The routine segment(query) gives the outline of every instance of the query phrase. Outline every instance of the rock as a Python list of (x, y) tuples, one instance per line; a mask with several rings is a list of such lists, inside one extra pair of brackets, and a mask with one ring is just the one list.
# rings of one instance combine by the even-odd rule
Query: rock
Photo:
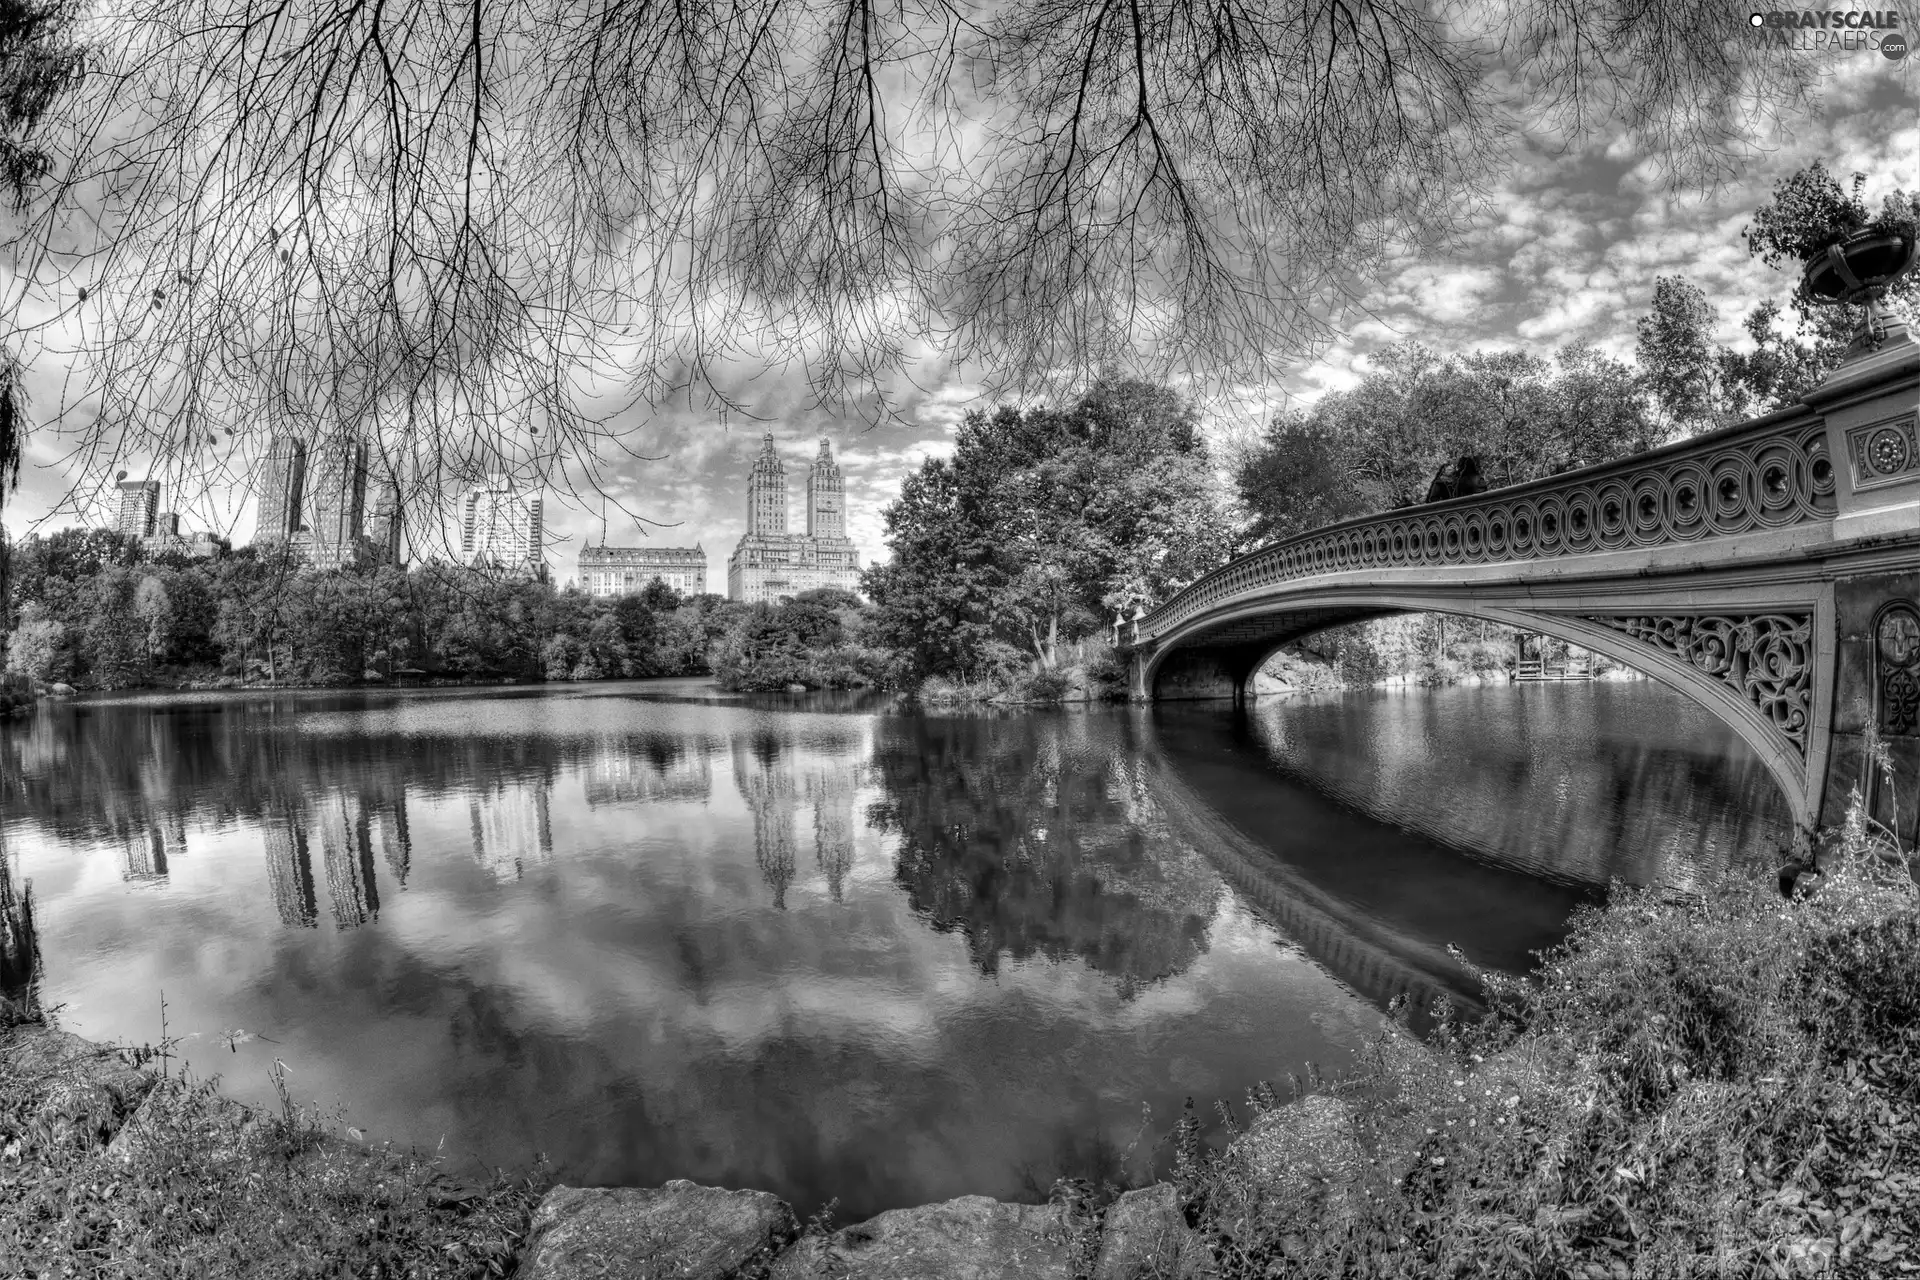
[(542, 1201), (533, 1216), (526, 1259), (516, 1274), (524, 1280), (731, 1280), (759, 1276), (769, 1261), (798, 1231), (790, 1207), (768, 1192), (726, 1190), (676, 1179), (658, 1188), (599, 1188), (555, 1187)]
[(41, 1091), (41, 1098), (36, 1110), (37, 1117), (91, 1131), (97, 1141), (113, 1135), (156, 1082), (154, 1075), (131, 1065), (121, 1054), (74, 1035), (36, 1023), (0, 1032), (0, 1072)]
[(1201, 1237), (1186, 1222), (1178, 1189), (1167, 1182), (1124, 1194), (1108, 1208), (1092, 1280), (1193, 1280), (1213, 1274), (1212, 1259)]
[(64, 682), (55, 682), (48, 688), (51, 694), (62, 697), (75, 695), (76, 691), (74, 687)]
[(805, 693), (809, 691), (807, 685), (793, 681), (785, 686), (786, 691), (790, 693)]
[(246, 1156), (258, 1131), (258, 1115), (251, 1109), (214, 1091), (210, 1082), (188, 1083), (176, 1077), (155, 1082), (106, 1147), (109, 1154), (125, 1163), (160, 1152), (182, 1150), (181, 1134), (192, 1131), (196, 1151), (218, 1161)]
[(778, 1260), (768, 1280), (808, 1280), (828, 1276), (842, 1280), (1073, 1280), (1074, 1250), (1070, 1232), (1058, 1208), (1004, 1203), (980, 1196), (969, 1196), (918, 1208), (887, 1211), (870, 1220), (823, 1237), (806, 1238)]
[(1255, 672), (1250, 683), (1251, 692), (1256, 696), (1274, 696), (1294, 692), (1294, 687), (1288, 682), (1268, 674), (1262, 669)]
[(1367, 1157), (1354, 1129), (1352, 1104), (1326, 1095), (1311, 1095), (1292, 1104), (1267, 1111), (1231, 1143), (1224, 1156), (1219, 1187), (1207, 1211), (1214, 1223), (1237, 1238), (1269, 1233), (1284, 1222), (1333, 1222), (1346, 1214), (1356, 1183), (1367, 1167)]

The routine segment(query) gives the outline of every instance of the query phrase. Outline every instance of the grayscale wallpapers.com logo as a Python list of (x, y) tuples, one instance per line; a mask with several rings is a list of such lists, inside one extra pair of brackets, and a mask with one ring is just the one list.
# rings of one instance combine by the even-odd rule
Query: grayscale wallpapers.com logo
[(1910, 49), (1906, 35), (1900, 29), (1900, 14), (1896, 11), (1829, 10), (1825, 11), (1757, 11), (1750, 14), (1749, 23), (1768, 44), (1804, 51), (1830, 53), (1859, 51), (1878, 52), (1890, 60), (1901, 60)]

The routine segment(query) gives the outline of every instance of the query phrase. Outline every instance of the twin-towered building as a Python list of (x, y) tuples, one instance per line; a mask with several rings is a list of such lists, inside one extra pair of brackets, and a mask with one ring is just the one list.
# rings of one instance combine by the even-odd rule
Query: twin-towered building
[[(748, 602), (770, 602), (824, 586), (858, 592), (860, 568), (858, 550), (846, 534), (845, 481), (824, 437), (806, 476), (806, 533), (788, 532), (790, 502), (785, 469), (769, 432), (750, 472), (747, 489), (748, 529), (728, 560), (727, 593), (731, 599)], [(707, 592), (706, 552), (700, 547), (616, 547), (603, 544), (585, 546), (578, 555), (579, 587), (595, 597), (636, 594), (656, 580), (686, 595)]]
[(776, 452), (772, 434), (767, 434), (748, 481), (748, 529), (728, 561), (728, 596), (744, 602), (774, 601), (820, 587), (859, 591), (859, 552), (845, 532), (845, 481), (824, 437), (806, 479), (806, 533), (788, 533), (789, 497), (785, 469)]

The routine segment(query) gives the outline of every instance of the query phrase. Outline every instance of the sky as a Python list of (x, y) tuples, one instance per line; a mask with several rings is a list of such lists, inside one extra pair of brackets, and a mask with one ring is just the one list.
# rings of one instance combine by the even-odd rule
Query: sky
[[(1866, 50), (1840, 55), (1807, 52), (1834, 65), (1817, 112), (1784, 123), (1740, 176), (1711, 194), (1670, 195), (1656, 182), (1650, 160), (1619, 139), (1567, 151), (1531, 134), (1514, 139), (1509, 171), (1493, 176), (1487, 210), (1444, 250), (1401, 254), (1362, 300), (1363, 316), (1280, 385), (1205, 404), (1210, 432), (1245, 431), (1288, 400), (1299, 404), (1354, 384), (1385, 345), (1409, 337), (1445, 353), (1518, 347), (1544, 356), (1577, 339), (1630, 359), (1637, 317), (1646, 311), (1658, 275), (1684, 275), (1702, 287), (1717, 313), (1719, 341), (1749, 347), (1739, 319), (1763, 299), (1787, 302), (1793, 279), (1748, 257), (1739, 230), (1780, 179), (1818, 158), (1838, 175), (1865, 172), (1869, 204), (1894, 187), (1920, 189), (1920, 101), (1914, 68)], [(961, 373), (948, 372), (905, 398), (892, 420), (878, 424), (809, 407), (799, 377), (763, 374), (732, 389), (742, 409), (727, 414), (688, 404), (626, 408), (610, 422), (635, 456), (607, 464), (605, 539), (614, 545), (701, 546), (707, 553), (710, 589), (724, 590), (726, 557), (746, 528), (746, 476), (769, 431), (787, 468), (791, 495), (790, 529), (803, 530), (805, 471), (824, 437), (846, 476), (848, 528), (865, 564), (886, 559), (882, 513), (911, 469), (949, 451), (966, 411), (990, 405)], [(79, 522), (54, 510), (71, 487), (92, 478), (60, 458), (56, 440), (30, 437), (19, 493), (8, 500), (5, 522), (15, 535)], [(560, 583), (574, 576), (580, 547), (602, 540), (601, 504), (546, 492), (547, 559)], [(234, 492), (182, 523), (188, 529), (217, 526), (239, 545), (251, 539), (254, 502)], [(67, 370), (42, 360), (28, 371), (34, 404), (58, 404)]]

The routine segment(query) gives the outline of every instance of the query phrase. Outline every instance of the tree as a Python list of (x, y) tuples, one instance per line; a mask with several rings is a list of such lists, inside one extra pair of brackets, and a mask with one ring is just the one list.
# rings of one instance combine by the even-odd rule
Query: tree
[(1166, 388), (1119, 380), (1099, 383), (1067, 408), (973, 412), (961, 427), (953, 458), (931, 460), (905, 480), (901, 497), (885, 514), (892, 560), (867, 571), (863, 586), (876, 606), (871, 631), (876, 641), (904, 655), (916, 674), (983, 676), (1004, 667), (1019, 650), (1041, 668), (1056, 664), (1060, 645), (1103, 628), (1115, 613), (1156, 602), (1226, 558), (1230, 537), (1214, 499), (1215, 477), (1190, 404)]
[(1717, 424), (1719, 399), (1718, 371), (1711, 335), (1715, 316), (1700, 288), (1680, 277), (1657, 277), (1650, 312), (1637, 321), (1636, 359), (1656, 403), (1676, 431), (1690, 434)]
[(48, 683), (68, 680), (73, 674), (73, 660), (65, 625), (51, 616), (42, 604), (29, 603), (22, 609), (20, 618), (8, 637), (6, 669)]
[(147, 659), (150, 663), (158, 661), (170, 643), (173, 614), (172, 603), (164, 583), (156, 576), (148, 575), (140, 579), (135, 589), (133, 600), (134, 613), (145, 628), (145, 646)]
[(1339, 441), (1329, 429), (1304, 411), (1295, 410), (1276, 414), (1258, 443), (1247, 451), (1233, 474), (1238, 499), (1251, 518), (1243, 536), (1253, 545), (1260, 545), (1366, 513), (1367, 506), (1356, 488)]
[(1784, 407), (1815, 386), (1840, 362), (1845, 341), (1835, 336), (1821, 337), (1810, 343), (1776, 328), (1780, 313), (1779, 303), (1769, 300), (1757, 305), (1742, 323), (1755, 345), (1751, 352), (1739, 352), (1724, 347), (1716, 349), (1717, 379), (1729, 416), (1741, 419)]
[(82, 594), (86, 602), (85, 621), (79, 629), (81, 638), (82, 677), (97, 688), (124, 689), (143, 683), (149, 667), (145, 628), (136, 612), (134, 599), (139, 579), (132, 570), (118, 566), (105, 568), (86, 584)]
[(1277, 415), (1260, 442), (1244, 451), (1234, 473), (1251, 541), (1273, 540), (1366, 512), (1409, 506), (1422, 500), (1438, 467), (1465, 455), (1477, 455), (1491, 484), (1504, 485), (1535, 479), (1572, 467), (1596, 464), (1651, 447), (1657, 435), (1644, 394), (1631, 369), (1580, 343), (1561, 349), (1551, 362), (1517, 351), (1476, 352), (1444, 359), (1420, 343), (1405, 341), (1384, 350), (1354, 389), (1325, 395), (1308, 410)]
[[(0, 0), (0, 187), (17, 205), (25, 202), (38, 182), (52, 169), (53, 159), (46, 148), (35, 144), (32, 134), (60, 93), (78, 80), (82, 54), (68, 39), (75, 11), (65, 3), (36, 3), (32, 0)], [(17, 484), (27, 425), (24, 373), (15, 344), (0, 345), (0, 509)]]
[(932, 6), (754, 0), (719, 7), (519, 0), (408, 7), (302, 0), (266, 13), (247, 0), (157, 0), (104, 13), (91, 56), (99, 70), (48, 107), (41, 133), (55, 140), (52, 189), (19, 235), (9, 313), (19, 330), (37, 307), (75, 308), (93, 405), (74, 443), (159, 458), (174, 482), (257, 463), (269, 435), (370, 431), (384, 466), (414, 488), (497, 469), (551, 473), (604, 431), (576, 402), (581, 383), (624, 374), (649, 398), (714, 384), (739, 357), (802, 363), (817, 392), (883, 404), (925, 340), (986, 370), (998, 386), (1057, 392), (1108, 366), (1159, 377), (1195, 369), (1220, 382), (1268, 381), (1317, 344), (1397, 250), (1438, 242), (1467, 217), (1523, 118), (1573, 141), (1620, 132), (1676, 183), (1710, 182), (1739, 166), (1750, 138), (1811, 95), (1822, 66), (1749, 31), (1744, 13), (1701, 0), (1653, 9), (1625, 0), (1527, 0), (1487, 15), (1405, 0), (1326, 6), (963, 0)]

